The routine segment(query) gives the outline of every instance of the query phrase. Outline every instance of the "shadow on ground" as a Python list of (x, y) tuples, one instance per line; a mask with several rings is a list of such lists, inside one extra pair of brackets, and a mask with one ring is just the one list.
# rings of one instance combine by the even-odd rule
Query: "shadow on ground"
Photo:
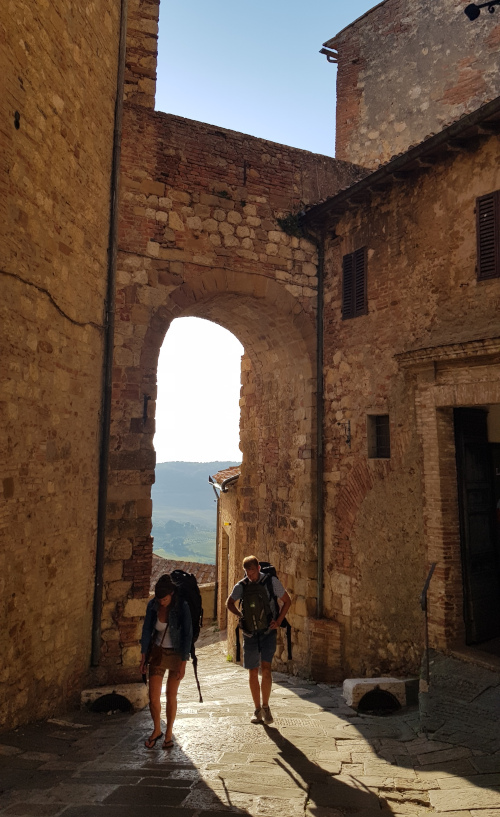
[(251, 710), (246, 671), (225, 660), (224, 644), (204, 637), (205, 645), (199, 651), (199, 673), (205, 702), (200, 705), (192, 672), (189, 668), (180, 690), (175, 748), (165, 753), (159, 746), (149, 751), (144, 748), (144, 739), (150, 732), (149, 712), (106, 715), (82, 711), (0, 735), (0, 814), (22, 817), (148, 817), (152, 814), (168, 817), (220, 817), (231, 812), (257, 817), (370, 817), (378, 815), (462, 812), (462, 817), (471, 817), (470, 809), (500, 809), (500, 753), (422, 735), (417, 710), (402, 712), (383, 718), (359, 714), (345, 705), (338, 689), (277, 673), (271, 701), (275, 722), (271, 727), (249, 723)]

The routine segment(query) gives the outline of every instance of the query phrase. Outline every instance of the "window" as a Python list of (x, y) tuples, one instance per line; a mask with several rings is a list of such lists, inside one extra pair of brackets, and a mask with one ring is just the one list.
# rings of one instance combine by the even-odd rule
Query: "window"
[(496, 191), (477, 199), (476, 204), (477, 230), (477, 280), (486, 280), (500, 276), (500, 191)]
[(390, 458), (390, 434), (389, 415), (368, 415), (367, 420), (368, 446), (368, 458)]
[(342, 319), (353, 318), (367, 313), (366, 278), (366, 247), (363, 247), (343, 257), (342, 301)]

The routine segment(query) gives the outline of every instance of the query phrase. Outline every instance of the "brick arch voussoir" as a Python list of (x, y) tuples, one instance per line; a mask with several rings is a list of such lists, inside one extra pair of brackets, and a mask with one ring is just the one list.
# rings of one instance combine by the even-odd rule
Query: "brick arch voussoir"
[(342, 538), (348, 538), (350, 535), (354, 526), (359, 508), (366, 496), (373, 486), (373, 476), (366, 462), (362, 462), (357, 464), (353, 469), (339, 495), (335, 513), (337, 530), (338, 535)]
[(196, 280), (191, 280), (176, 288), (157, 309), (153, 311), (143, 343), (143, 359), (150, 358), (154, 349), (158, 355), (165, 335), (174, 318), (192, 316), (212, 320), (232, 332), (242, 343), (247, 351), (256, 362), (265, 336), (269, 350), (274, 349), (284, 365), (299, 358), (307, 360), (306, 368), (311, 374), (316, 346), (316, 333), (314, 316), (280, 283), (259, 274), (234, 273), (230, 271), (213, 269)]

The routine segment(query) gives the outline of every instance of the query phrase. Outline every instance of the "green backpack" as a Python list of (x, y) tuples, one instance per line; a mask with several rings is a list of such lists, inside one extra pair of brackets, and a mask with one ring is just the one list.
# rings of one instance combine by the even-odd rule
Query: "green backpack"
[[(268, 562), (259, 562), (260, 571), (265, 575), (257, 582), (252, 582), (246, 577), (238, 583), (242, 586), (242, 597), (240, 603), (242, 611), (242, 618), (236, 629), (236, 661), (239, 662), (241, 657), (239, 631), (259, 637), (265, 633), (273, 619), (279, 615), (279, 605), (273, 589), (272, 577), (277, 575), (274, 567)], [(287, 640), (288, 660), (292, 660), (291, 626), (285, 618), (280, 626), (287, 630)]]
[(273, 618), (269, 594), (266, 585), (268, 581), (267, 577), (257, 582), (250, 582), (248, 578), (243, 579), (240, 583), (242, 587), (242, 597), (241, 601), (242, 615), (240, 626), (243, 632), (249, 634), (262, 633), (266, 631)]

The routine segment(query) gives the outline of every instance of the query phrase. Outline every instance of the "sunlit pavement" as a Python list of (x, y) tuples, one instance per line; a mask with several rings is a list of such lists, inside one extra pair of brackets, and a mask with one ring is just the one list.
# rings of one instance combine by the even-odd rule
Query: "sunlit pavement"
[[(370, 817), (375, 814), (420, 815), (435, 812), (447, 817), (500, 817), (500, 753), (489, 753), (469, 746), (432, 740), (420, 733), (416, 709), (385, 717), (361, 716), (345, 705), (338, 689), (275, 673), (271, 706), (275, 720), (272, 726), (250, 724), (252, 709), (245, 670), (225, 659), (224, 642), (216, 642), (199, 649), (199, 674), (204, 700), (200, 705), (190, 665), (181, 687), (173, 750), (144, 749), (144, 740), (150, 732), (149, 713), (101, 715), (81, 712), (0, 735), (0, 814), (36, 817), (151, 817), (219, 817), (228, 813), (280, 817)], [(491, 722), (484, 727), (491, 733)]]

